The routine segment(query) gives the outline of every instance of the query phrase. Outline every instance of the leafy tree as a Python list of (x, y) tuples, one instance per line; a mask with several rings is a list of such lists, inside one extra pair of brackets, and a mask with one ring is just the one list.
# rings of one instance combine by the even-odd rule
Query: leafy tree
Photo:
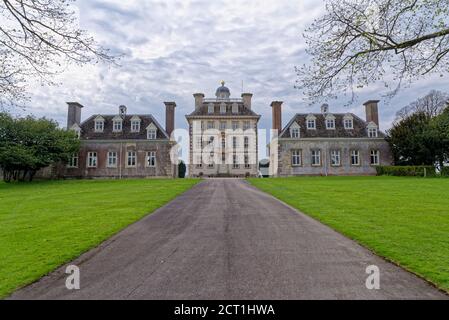
[(388, 132), (387, 139), (390, 144), (394, 159), (395, 165), (433, 165), (435, 161), (435, 156), (431, 146), (435, 143), (430, 144), (432, 136), (429, 133), (431, 120), (432, 118), (423, 112), (416, 112), (393, 124), (393, 127)]
[(0, 113), (0, 167), (3, 172), (4, 180), (8, 182), (12, 180), (23, 180), (27, 179), (31, 181), (38, 170), (59, 161), (66, 162), (72, 154), (79, 150), (79, 141), (74, 132), (60, 129), (55, 121), (43, 118), (37, 119), (30, 116), (23, 118), (14, 118), (5, 113)]
[(179, 163), (178, 168), (178, 177), (181, 178), (185, 178), (186, 172), (186, 167), (185, 163), (181, 160)]
[(326, 14), (314, 21), (304, 34), (312, 60), (310, 65), (301, 66), (296, 68), (298, 76), (297, 85), (311, 100), (318, 100), (336, 96), (340, 92), (351, 92), (353, 99), (355, 90), (366, 86), (371, 83), (382, 81), (390, 94), (395, 94), (403, 82), (409, 83), (430, 74), (446, 74), (449, 68), (449, 0), (326, 0)]
[(109, 54), (107, 50), (98, 45), (86, 32), (77, 26), (77, 15), (72, 6), (73, 0), (0, 0), (0, 106), (7, 103), (13, 104), (17, 101), (26, 99), (26, 86), (31, 77), (48, 84), (53, 84), (51, 76), (64, 71), (69, 64), (73, 63), (81, 65), (98, 61), (113, 61), (114, 57)]
[(430, 140), (434, 142), (433, 148), (435, 149), (437, 156), (436, 160), (440, 167), (443, 167), (444, 163), (449, 161), (449, 103), (448, 105), (441, 114), (437, 116), (432, 120), (430, 132), (429, 131)]

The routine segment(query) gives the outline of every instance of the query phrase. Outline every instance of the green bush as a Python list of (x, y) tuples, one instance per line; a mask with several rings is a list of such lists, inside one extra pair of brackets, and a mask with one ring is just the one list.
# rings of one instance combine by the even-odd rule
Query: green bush
[(421, 177), (428, 176), (426, 177), (432, 176), (436, 176), (436, 172), (434, 166), (379, 166), (376, 167), (377, 175), (400, 176), (408, 176)]
[(449, 177), (449, 167), (442, 167), (440, 171), (441, 176), (445, 177)]

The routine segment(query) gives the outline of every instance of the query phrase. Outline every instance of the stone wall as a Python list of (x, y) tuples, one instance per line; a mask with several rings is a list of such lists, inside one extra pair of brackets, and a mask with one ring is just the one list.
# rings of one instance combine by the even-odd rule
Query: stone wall
[[(380, 165), (391, 165), (393, 161), (389, 145), (383, 138), (369, 138), (349, 139), (303, 139), (299, 140), (289, 139), (279, 139), (278, 158), (279, 159), (278, 166), (277, 175), (282, 176), (307, 175), (376, 175), (376, 167), (370, 164), (370, 154), (371, 150), (379, 150), (380, 154)], [(300, 149), (302, 152), (302, 166), (292, 166), (291, 149)], [(341, 166), (331, 166), (330, 161), (330, 150), (340, 150), (341, 162)], [(321, 150), (321, 165), (317, 166), (312, 166), (311, 161), (311, 149), (317, 149)], [(350, 158), (350, 154), (351, 150), (359, 150), (360, 154), (360, 165), (351, 165)], [(274, 155), (270, 154), (270, 159), (274, 160)], [(274, 164), (271, 161), (270, 165)]]

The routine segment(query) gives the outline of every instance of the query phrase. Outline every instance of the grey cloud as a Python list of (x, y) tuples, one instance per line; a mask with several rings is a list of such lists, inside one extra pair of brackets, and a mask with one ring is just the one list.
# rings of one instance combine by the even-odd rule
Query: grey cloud
[[(254, 109), (262, 115), (261, 127), (269, 128), (271, 124), (271, 114), (270, 101), (275, 100), (285, 100), (283, 119), (285, 124), (296, 112), (319, 111), (319, 105), (310, 105), (302, 99), (302, 93), (294, 88), (296, 77), (294, 67), (308, 61), (301, 35), (307, 24), (322, 13), (323, 4), (314, 0), (300, 1), (281, 0), (260, 2), (255, 0), (237, 1), (160, 1), (78, 0), (81, 27), (87, 30), (106, 47), (124, 55), (119, 67), (98, 65), (81, 68), (74, 67), (60, 78), (61, 86), (48, 88), (36, 86), (32, 91), (32, 100), (27, 111), (40, 116), (44, 115), (57, 119), (63, 126), (65, 122), (66, 110), (65, 101), (77, 100), (87, 107), (83, 110), (83, 117), (100, 112), (116, 112), (118, 104), (127, 104), (130, 113), (153, 113), (160, 122), (164, 122), (164, 101), (177, 101), (176, 126), (183, 128), (188, 128), (184, 116), (193, 109), (193, 92), (203, 92), (208, 96), (212, 96), (221, 79), (225, 80), (235, 98), (240, 96), (243, 80), (245, 91), (254, 92)], [(385, 123), (384, 128), (389, 127), (396, 110), (433, 88), (442, 90), (448, 82), (433, 78), (405, 89), (387, 105), (381, 103), (381, 120)], [(367, 99), (381, 98), (381, 93), (373, 87), (360, 92), (357, 101), (346, 107), (347, 96), (329, 102), (334, 112), (353, 111), (363, 117), (362, 103)]]

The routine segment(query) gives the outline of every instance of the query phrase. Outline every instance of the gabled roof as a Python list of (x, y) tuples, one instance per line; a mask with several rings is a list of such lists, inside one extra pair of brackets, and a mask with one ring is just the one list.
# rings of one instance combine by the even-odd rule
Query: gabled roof
[[(104, 118), (104, 128), (103, 132), (95, 132), (95, 120), (99, 115), (93, 115), (80, 124), (82, 130), (81, 139), (90, 140), (106, 140), (121, 139), (128, 140), (138, 139), (147, 140), (147, 132), (145, 128), (152, 124), (157, 128), (157, 139), (169, 139), (169, 136), (152, 115), (126, 115), (123, 119), (123, 127), (121, 132), (113, 132), (113, 119), (120, 116), (116, 115), (100, 115), (100, 116)], [(141, 120), (141, 127), (139, 132), (131, 132), (131, 119), (137, 117)]]
[[(300, 134), (301, 138), (359, 138), (368, 137), (367, 129), (368, 123), (357, 116), (351, 113), (353, 120), (353, 129), (345, 129), (344, 126), (343, 119), (350, 115), (347, 113), (333, 113), (332, 116), (335, 117), (335, 129), (330, 130), (326, 128), (326, 124), (325, 122), (327, 114), (316, 113), (312, 115), (316, 118), (316, 129), (311, 130), (307, 128), (306, 121), (312, 114), (296, 114), (282, 131), (279, 137), (282, 138), (291, 138), (289, 128), (296, 122), (300, 127)], [(381, 132), (379, 132), (379, 137), (384, 137), (385, 135)]]

